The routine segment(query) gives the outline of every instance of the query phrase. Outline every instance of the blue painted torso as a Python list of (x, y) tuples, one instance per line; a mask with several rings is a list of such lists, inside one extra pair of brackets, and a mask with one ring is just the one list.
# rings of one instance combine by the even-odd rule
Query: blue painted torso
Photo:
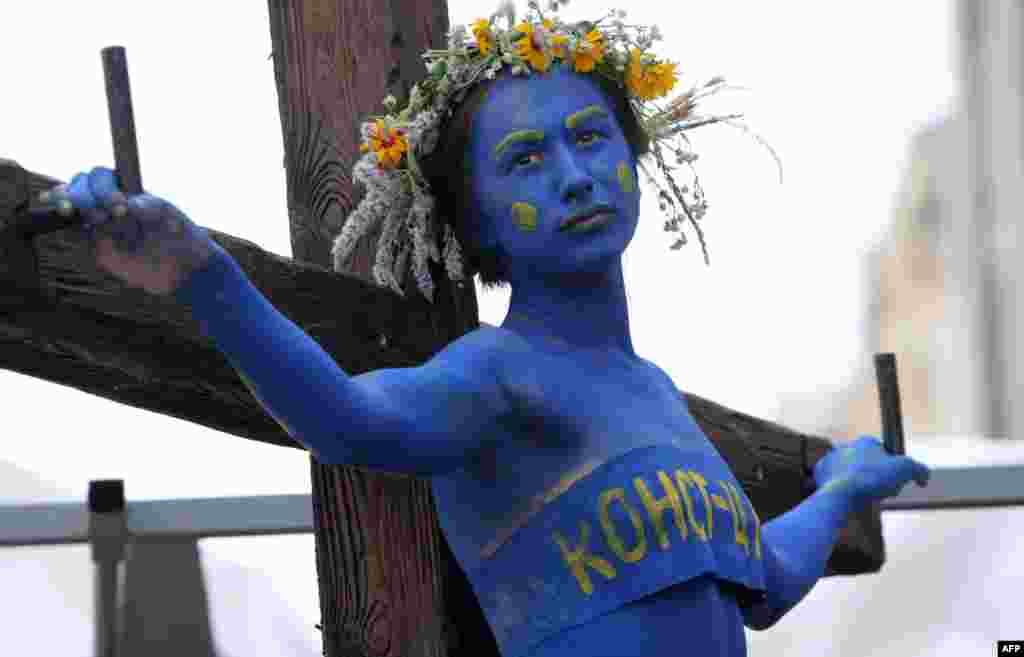
[[(480, 448), (466, 467), (431, 479), (440, 521), (454, 553), (469, 578), (505, 656), (563, 654), (569, 643), (590, 642), (588, 657), (616, 645), (640, 648), (639, 635), (664, 643), (666, 652), (651, 652), (650, 646), (634, 654), (673, 654), (681, 622), (706, 635), (717, 655), (736, 657), (744, 654), (742, 622), (734, 593), (764, 590), (757, 517), (737, 481), (694, 421), (673, 382), (649, 362), (620, 355), (575, 349), (552, 340), (489, 327), (480, 330), (494, 331), (505, 386), (510, 390), (518, 410), (500, 432)], [(717, 583), (733, 582), (725, 592)]]

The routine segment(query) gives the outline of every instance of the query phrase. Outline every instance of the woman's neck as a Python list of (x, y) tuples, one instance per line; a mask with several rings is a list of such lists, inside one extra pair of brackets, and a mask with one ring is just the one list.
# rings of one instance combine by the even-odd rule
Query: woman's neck
[(616, 260), (606, 271), (574, 274), (562, 274), (555, 278), (534, 277), (522, 280), (513, 280), (509, 312), (503, 324), (532, 333), (548, 334), (578, 348), (620, 351), (629, 357), (636, 357), (631, 340), (626, 295), (620, 258)]

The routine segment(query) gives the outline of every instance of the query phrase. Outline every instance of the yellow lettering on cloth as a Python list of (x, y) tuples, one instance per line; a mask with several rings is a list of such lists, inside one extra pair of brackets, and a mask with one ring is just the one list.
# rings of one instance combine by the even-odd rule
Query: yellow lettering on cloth
[(582, 592), (588, 595), (593, 592), (593, 585), (585, 567), (590, 566), (610, 580), (615, 578), (617, 573), (614, 567), (607, 561), (590, 553), (589, 548), (590, 526), (586, 521), (580, 520), (580, 527), (581, 537), (577, 549), (570, 549), (567, 541), (559, 532), (555, 532), (554, 537), (560, 548), (564, 560), (578, 582)]
[(692, 480), (690, 474), (678, 468), (675, 472), (679, 490), (684, 500), (687, 517), (699, 540), (708, 542), (711, 525), (711, 517), (709, 512), (707, 525), (702, 524), (696, 517), (692, 500), (689, 494), (689, 487), (696, 484)]
[[(644, 557), (647, 548), (645, 528), (640, 513), (626, 502), (624, 488), (621, 487), (604, 491), (599, 498), (599, 510), (600, 522), (608, 545), (617, 556), (626, 563), (635, 563)], [(609, 505), (615, 501), (619, 502), (628, 513), (636, 535), (636, 544), (631, 550), (626, 550), (624, 542), (619, 536), (609, 514)]]
[[(735, 585), (744, 596), (765, 591), (764, 565), (761, 556), (758, 517), (741, 487), (718, 454), (698, 444), (687, 450), (670, 444), (638, 449), (603, 465), (548, 504), (511, 538), (505, 547), (475, 570), (466, 569), (500, 646), (519, 657), (550, 636), (646, 596), (703, 575)], [(728, 514), (733, 527), (720, 525), (714, 533), (715, 515)]]
[(634, 478), (634, 485), (641, 498), (654, 526), (656, 538), (662, 550), (667, 550), (671, 547), (668, 534), (663, 521), (663, 512), (667, 509), (671, 509), (675, 525), (684, 541), (688, 535), (687, 526), (679, 494), (668, 475), (664, 471), (658, 470), (657, 475), (665, 496), (658, 501), (648, 489), (643, 479), (639, 477)]

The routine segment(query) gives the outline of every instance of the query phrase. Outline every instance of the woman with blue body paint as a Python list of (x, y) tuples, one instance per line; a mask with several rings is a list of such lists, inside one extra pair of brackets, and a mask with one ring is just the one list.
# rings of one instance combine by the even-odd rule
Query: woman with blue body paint
[(442, 203), (460, 208), (459, 223), (477, 273), (512, 284), (510, 310), (502, 325), (471, 330), (419, 367), (380, 370), (349, 377), (310, 337), (270, 305), (227, 254), (171, 203), (146, 193), (126, 199), (105, 167), (78, 174), (68, 186), (51, 190), (49, 200), (79, 209), (99, 266), (133, 286), (185, 302), (270, 415), (323, 463), (357, 465), (430, 478), (443, 531), (477, 595), (503, 655), (612, 657), (689, 655), (737, 657), (747, 654), (743, 628), (767, 629), (804, 597), (819, 578), (850, 512), (898, 492), (911, 478), (925, 484), (929, 469), (909, 457), (886, 455), (879, 441), (869, 436), (830, 452), (814, 469), (817, 491), (795, 509), (762, 526), (741, 487), (694, 421), (672, 379), (633, 350), (621, 260), (639, 222), (637, 159), (646, 148), (615, 90), (557, 64), (545, 73), (526, 77), (503, 74), (474, 92), (441, 137), (467, 165), (429, 174), (452, 182)]

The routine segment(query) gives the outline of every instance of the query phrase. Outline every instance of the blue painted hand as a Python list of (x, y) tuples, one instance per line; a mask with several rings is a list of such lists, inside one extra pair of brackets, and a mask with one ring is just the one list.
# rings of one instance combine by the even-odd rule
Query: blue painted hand
[(879, 439), (869, 436), (863, 436), (851, 443), (833, 449), (814, 466), (814, 479), (820, 489), (848, 493), (855, 508), (898, 494), (909, 481), (914, 480), (921, 486), (926, 485), (931, 473), (927, 466), (909, 457), (888, 454)]
[(188, 217), (169, 202), (147, 193), (127, 197), (118, 189), (114, 172), (109, 168), (95, 167), (88, 173), (76, 174), (70, 183), (45, 192), (41, 200), (63, 207), (67, 211), (77, 210), (82, 218), (82, 228), (90, 244), (98, 266), (133, 287), (141, 288), (153, 294), (166, 295), (174, 292), (189, 275), (207, 262), (216, 248), (205, 230), (190, 221)]

